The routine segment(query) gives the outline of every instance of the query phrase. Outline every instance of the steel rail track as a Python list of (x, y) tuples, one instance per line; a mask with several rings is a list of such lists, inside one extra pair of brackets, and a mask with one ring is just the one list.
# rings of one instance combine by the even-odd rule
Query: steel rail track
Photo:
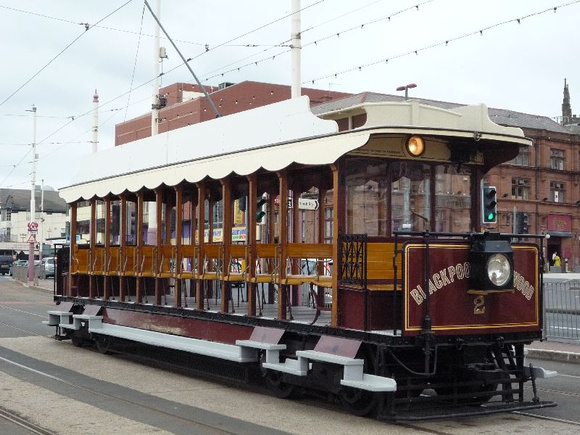
[[(120, 402), (122, 404), (127, 404), (138, 407), (147, 411), (176, 420), (178, 420), (195, 426), (192, 429), (195, 434), (195, 427), (202, 429), (210, 429), (216, 433), (231, 434), (236, 433), (224, 429), (218, 425), (213, 425), (201, 422), (191, 418), (187, 418), (149, 406), (139, 402), (120, 397), (87, 387), (33, 368), (19, 363), (6, 358), (0, 357), (0, 360), (14, 365), (29, 371), (48, 378), (55, 382), (59, 382), (68, 386), (91, 394)], [(46, 433), (50, 434), (50, 432), (41, 432)]]
[(55, 435), (55, 432), (50, 431), (42, 427), (24, 419), (18, 415), (10, 411), (0, 407), (0, 418), (11, 422), (27, 430), (31, 433), (39, 435)]

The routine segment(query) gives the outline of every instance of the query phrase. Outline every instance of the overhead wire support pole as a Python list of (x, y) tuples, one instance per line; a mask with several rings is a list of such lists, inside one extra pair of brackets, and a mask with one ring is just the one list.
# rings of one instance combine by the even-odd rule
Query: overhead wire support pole
[(145, 4), (159, 27), (163, 32), (179, 55), (186, 66), (195, 79), (197, 83), (200, 87), (208, 101), (212, 110), (217, 118), (221, 116), (216, 107), (213, 101), (208, 93), (197, 77), (187, 61), (169, 35), (153, 11), (147, 0), (145, 0)]
[(35, 212), (36, 206), (35, 202), (36, 180), (36, 164), (37, 160), (36, 149), (36, 124), (37, 108), (32, 104), (32, 108), (28, 111), (32, 112), (33, 127), (32, 138), (32, 161), (31, 184), (30, 215), (30, 219), (28, 227), (29, 229), (29, 245), (28, 268), (28, 286), (34, 285), (35, 273), (35, 268), (34, 255), (36, 238), (35, 238), (37, 226), (35, 219)]

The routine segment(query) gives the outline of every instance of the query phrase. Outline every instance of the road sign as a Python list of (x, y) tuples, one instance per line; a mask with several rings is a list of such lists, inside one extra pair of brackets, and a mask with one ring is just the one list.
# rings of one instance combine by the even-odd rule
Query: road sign
[(35, 233), (31, 233), (28, 238), (27, 243), (36, 243), (36, 235)]
[(319, 201), (314, 199), (300, 198), (299, 199), (299, 209), (308, 210), (318, 210), (319, 206)]
[(29, 222), (28, 225), (28, 231), (31, 232), (37, 232), (38, 230), (38, 223), (36, 222)]

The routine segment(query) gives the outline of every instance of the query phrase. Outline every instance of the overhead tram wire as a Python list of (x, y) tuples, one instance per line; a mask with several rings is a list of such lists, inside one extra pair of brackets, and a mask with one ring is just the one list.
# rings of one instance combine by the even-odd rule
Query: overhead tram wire
[(313, 84), (318, 81), (330, 78), (336, 78), (337, 76), (356, 71), (360, 71), (365, 68), (373, 66), (412, 55), (417, 55), (422, 52), (441, 46), (447, 46), (449, 43), (477, 35), (483, 36), (483, 33), (495, 28), (512, 23), (516, 23), (520, 24), (523, 20), (550, 12), (555, 12), (559, 9), (580, 3), (580, 0), (574, 0), (520, 17), (507, 20), (458, 36), (440, 41), (420, 48), (414, 49), (392, 56), (371, 62), (313, 79), (306, 80), (301, 84)]
[(130, 103), (135, 75), (137, 64), (138, 57), (140, 48), (142, 31), (144, 19), (145, 11), (145, 5), (144, 3), (142, 10), (139, 32), (139, 36), (137, 44), (137, 47), (135, 55), (133, 68), (132, 72), (130, 85), (130, 89), (125, 110), (124, 120), (126, 120), (128, 110)]
[(13, 165), (13, 167), (5, 178), (0, 182), (0, 186), (4, 185), (4, 184), (6, 181), (12, 174), (16, 169), (16, 168), (20, 166), (24, 160), (30, 153), (32, 149), (30, 147), (27, 151), (16, 165)]
[[(52, 20), (59, 21), (70, 24), (77, 25), (82, 25), (86, 27), (89, 23), (80, 23), (73, 21), (57, 17), (24, 10), (1, 5), (0, 6), (1, 9), (6, 9), (12, 11), (31, 15)], [(101, 26), (96, 24), (90, 27), (96, 27), (103, 30), (108, 30), (122, 33), (131, 34), (137, 34), (136, 32), (129, 30), (106, 26)], [(194, 42), (179, 39), (175, 39), (176, 42), (184, 43), (192, 45), (204, 46), (204, 43)], [(145, 33), (140, 33), (140, 36), (150, 37), (151, 38), (155, 37), (154, 35)]]
[[(301, 31), (301, 35), (309, 31), (351, 14), (370, 6), (385, 0), (376, 0), (376, 1), (349, 11), (343, 14), (326, 21), (320, 24)], [(208, 74), (212, 74), (217, 71), (231, 66), (250, 58), (257, 56), (260, 53), (255, 53), (236, 61), (221, 67), (207, 73)], [(287, 39), (277, 44), (272, 44), (260, 52), (263, 53), (272, 49), (280, 47), (290, 47), (289, 43), (292, 39)], [(291, 14), (274, 21), (255, 30), (258, 30), (277, 22), (290, 16)], [(268, 58), (269, 59), (273, 59), (278, 56), (289, 52), (291, 50), (286, 50)], [(320, 3), (319, 2), (299, 10), (301, 12)], [(218, 73), (218, 74), (210, 77), (211, 79), (221, 74), (222, 76), (226, 73)], [(251, 45), (251, 47), (261, 47), (265, 45)], [(198, 57), (205, 53), (201, 53)], [(245, 36), (245, 34), (241, 36), (239, 37)], [(220, 44), (221, 47), (224, 44)], [(232, 45), (228, 44), (226, 45), (230, 46)], [(250, 45), (244, 45), (247, 47)], [(435, 0), (428, 0), (433, 1)]]
[[(381, 18), (377, 19), (340, 31), (334, 32), (327, 36), (312, 42), (306, 44), (302, 44), (302, 49), (309, 46), (315, 45), (319, 42), (335, 37), (339, 37), (342, 34), (355, 30), (360, 30), (367, 26), (386, 20), (389, 20), (394, 17), (403, 13), (413, 10), (419, 10), (420, 6), (430, 3), (435, 0), (428, 0), (408, 7), (387, 15)], [(277, 57), (290, 52), (291, 50), (289, 49), (272, 56), (248, 63), (220, 73), (205, 77), (204, 81), (206, 81), (216, 77), (223, 76), (230, 73), (235, 72), (250, 66), (256, 66), (260, 63), (274, 59)], [(309, 31), (350, 14), (362, 9), (367, 6), (365, 6), (358, 8), (315, 26), (313, 26), (301, 32), (302, 35), (308, 31)], [(276, 46), (279, 47), (284, 47), (284, 44), (291, 40), (287, 39)], [(252, 55), (240, 60), (239, 62), (254, 56)], [(208, 72), (209, 75), (218, 70), (218, 69)], [(226, 66), (234, 65), (236, 61)], [(382, 0), (377, 0), (374, 4)], [(268, 50), (263, 50), (264, 52)]]
[[(433, 2), (435, 0), (427, 0), (423, 2), (400, 10), (394, 13), (372, 20), (368, 22), (357, 25), (342, 31), (336, 32), (325, 37), (316, 40), (306, 44), (302, 44), (302, 48), (312, 45), (317, 45), (317, 43), (339, 36), (352, 31), (362, 29), (367, 26), (381, 22), (386, 20), (389, 21), (394, 17), (403, 13), (414, 10), (418, 11), (420, 6)], [(314, 28), (306, 29), (311, 30)]]
[[(287, 15), (282, 17), (236, 37), (209, 49), (210, 51), (219, 47), (225, 46), (238, 39), (286, 18), (291, 15)], [(136, 87), (113, 98), (106, 102), (100, 104), (101, 108), (112, 103), (136, 90), (148, 85), (156, 78), (151, 79), (142, 83)], [(70, 121), (53, 132), (37, 143), (40, 145), (48, 139), (66, 127), (72, 122), (90, 114), (94, 111), (92, 109), (75, 116)], [(165, 75), (169, 74), (183, 66), (181, 64), (161, 74)], [(321, 0), (300, 10), (304, 10), (323, 2), (325, 0)], [(203, 45), (182, 40), (177, 39), (174, 41), (192, 44)], [(90, 27), (97, 27), (104, 28), (101, 26), (97, 26), (105, 19), (103, 19)], [(52, 17), (44, 16), (47, 18), (51, 18), (63, 21), (68, 21)], [(15, 9), (14, 10), (27, 13), (26, 11)], [(122, 31), (122, 30), (111, 28), (106, 28), (109, 29)], [(131, 0), (130, 1), (121, 6), (121, 8), (128, 4)], [(151, 36), (153, 35), (143, 34), (145, 36)], [(205, 53), (205, 52), (195, 57), (196, 58)], [(192, 58), (186, 60), (189, 61), (188, 62), (194, 59)]]
[[(232, 46), (231, 42), (235, 41), (245, 36), (249, 35), (265, 28), (271, 25), (286, 19), (294, 14), (291, 13), (265, 24), (245, 33), (221, 43), (214, 47), (208, 48), (203, 52), (192, 58), (188, 58), (188, 62), (194, 60), (202, 56), (211, 51), (224, 46)], [(278, 44), (268, 44), (266, 49), (262, 50), (262, 53), (278, 47), (288, 47), (287, 43), (290, 42), (290, 38)], [(229, 64), (225, 66), (209, 72), (206, 74), (211, 74), (214, 72), (257, 55), (258, 54), (253, 54), (235, 62)], [(325, 1), (323, 0), (319, 0), (319, 1), (303, 8), (296, 12), (297, 13), (304, 11)], [(241, 44), (235, 46), (252, 47), (261, 47), (266, 46), (261, 44)], [(213, 75), (211, 78), (224, 75), (224, 73)], [(288, 50), (279, 54), (283, 54), (290, 50)], [(167, 72), (173, 71), (174, 69)], [(381, 1), (383, 0), (376, 0)]]
[[(0, 103), (0, 107), (4, 105), (8, 101), (29, 83), (50, 65), (65, 52), (75, 43), (88, 31), (97, 24), (105, 20), (133, 1), (134, 0), (128, 0), (128, 1), (104, 17), (95, 24), (91, 26), (87, 24), (85, 26), (85, 30), (79, 35), (62, 50), (45, 65), (27, 80), (19, 87)], [(84, 25), (86, 23), (80, 23)]]
[[(230, 45), (231, 42), (262, 29), (286, 18), (292, 14), (289, 14), (259, 27), (229, 40), (207, 50), (210, 51), (223, 46)], [(73, 122), (87, 115), (92, 113), (92, 109), (71, 118), (68, 122), (57, 129), (43, 139), (38, 141), (37, 145), (42, 145), (50, 138), (68, 126)], [(106, 102), (101, 104), (101, 107), (108, 105), (134, 91), (142, 87), (149, 85), (155, 78), (149, 80), (132, 89), (117, 96)], [(103, 21), (103, 20), (112, 14), (112, 13), (90, 27), (97, 27), (122, 31), (122, 30), (100, 26), (97, 25)], [(302, 11), (322, 3), (325, 0), (321, 0), (300, 10)], [(49, 155), (65, 146), (65, 145), (74, 142), (67, 141), (60, 147), (51, 151), (46, 155)], [(161, 74), (166, 75), (181, 67), (181, 64)], [(365, 6), (355, 9), (341, 16), (343, 16), (355, 12), (369, 5), (365, 5)], [(44, 17), (66, 22), (71, 22), (69, 21), (47, 16)], [(129, 1), (113, 12), (114, 13), (129, 3)], [(176, 41), (192, 44), (195, 44), (187, 41), (177, 40)], [(399, 14), (400, 11), (390, 15), (393, 16)], [(204, 52), (194, 58), (196, 58), (207, 52)], [(371, 4), (377, 3), (383, 0), (379, 0)], [(194, 60), (191, 58), (186, 60), (189, 61)], [(150, 36), (152, 35), (142, 34), (145, 36)], [(25, 12), (27, 11), (16, 10), (21, 12)], [(116, 111), (121, 109), (112, 109)], [(275, 49), (276, 46), (270, 47)], [(19, 162), (15, 167), (19, 166)], [(44, 16), (39, 14), (34, 14), (37, 15)], [(248, 65), (255, 65), (252, 63)], [(417, 6), (413, 6), (414, 9)], [(313, 29), (313, 27), (307, 30)], [(289, 43), (289, 40), (285, 41)], [(238, 71), (238, 68), (234, 69)], [(286, 53), (284, 52), (279, 54)], [(226, 74), (224, 73), (220, 75)]]
[[(232, 42), (242, 38), (265, 28), (271, 25), (291, 17), (294, 13), (291, 13), (286, 15), (268, 23), (240, 35), (236, 37), (230, 39), (214, 47), (211, 47), (210, 50), (207, 50), (197, 56), (192, 59), (194, 59), (204, 54), (209, 51), (214, 50), (223, 46), (225, 46)], [(319, 1), (303, 8), (296, 12), (299, 13), (317, 5), (325, 1), (326, 0), (319, 0)]]

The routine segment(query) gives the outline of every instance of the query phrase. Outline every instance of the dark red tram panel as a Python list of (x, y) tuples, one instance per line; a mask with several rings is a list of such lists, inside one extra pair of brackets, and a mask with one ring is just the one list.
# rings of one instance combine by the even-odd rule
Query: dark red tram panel
[(472, 266), (469, 262), (470, 245), (460, 243), (454, 244), (438, 243), (429, 245), (429, 276), (426, 282), (424, 270), (419, 265), (424, 265), (426, 245), (410, 243), (405, 246), (404, 313), (404, 326), (403, 330), (405, 335), (416, 335), (422, 333), (427, 302), (429, 300), (432, 329), (436, 334), (475, 334), (486, 333), (536, 331), (541, 328), (540, 315), (538, 260), (538, 250), (536, 246), (528, 245), (511, 245), (514, 252), (514, 288), (500, 291), (483, 291), (470, 289), (469, 278)]

